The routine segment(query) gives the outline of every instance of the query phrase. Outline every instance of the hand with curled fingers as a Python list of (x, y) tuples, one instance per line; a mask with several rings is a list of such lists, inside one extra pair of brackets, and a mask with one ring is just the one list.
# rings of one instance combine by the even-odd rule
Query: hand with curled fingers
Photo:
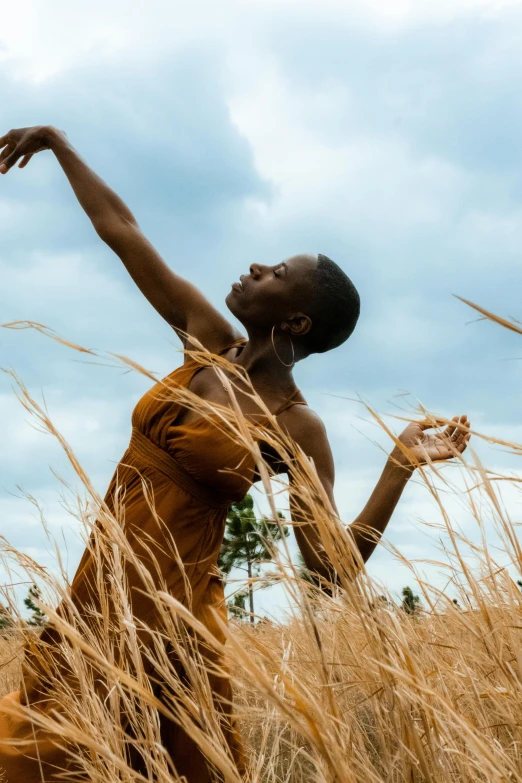
[(29, 128), (13, 129), (0, 138), (0, 173), (5, 174), (18, 162), (19, 168), (24, 168), (36, 153), (50, 149), (56, 136), (64, 133), (49, 126), (34, 126)]
[(392, 453), (392, 457), (404, 466), (415, 467), (432, 462), (445, 461), (457, 457), (465, 451), (471, 436), (470, 423), (466, 415), (454, 417), (442, 432), (430, 433), (426, 430), (437, 428), (438, 424), (436, 420), (432, 421), (428, 420), (410, 423), (401, 434), (398, 439), (398, 443)]

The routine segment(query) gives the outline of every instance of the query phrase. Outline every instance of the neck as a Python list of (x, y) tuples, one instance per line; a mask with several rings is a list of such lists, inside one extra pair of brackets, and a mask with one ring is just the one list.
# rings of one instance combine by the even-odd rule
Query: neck
[[(237, 359), (235, 363), (244, 367), (255, 387), (261, 387), (269, 389), (295, 389), (295, 382), (293, 376), (293, 367), (286, 367), (277, 356), (270, 336), (267, 338), (249, 334), (249, 340)], [(283, 335), (274, 338), (275, 347), (282, 360), (289, 363), (293, 359), (288, 336)]]

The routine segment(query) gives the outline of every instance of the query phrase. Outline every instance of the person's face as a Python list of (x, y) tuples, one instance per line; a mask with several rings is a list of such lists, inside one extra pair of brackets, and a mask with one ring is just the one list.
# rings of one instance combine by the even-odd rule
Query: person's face
[(255, 263), (250, 266), (249, 274), (240, 276), (240, 282), (232, 284), (232, 288), (225, 301), (230, 311), (245, 327), (269, 332), (273, 326), (280, 327), (283, 322), (290, 321), (301, 313), (306, 315), (314, 284), (314, 276), (317, 266), (317, 257), (310, 255), (298, 255), (271, 266)]

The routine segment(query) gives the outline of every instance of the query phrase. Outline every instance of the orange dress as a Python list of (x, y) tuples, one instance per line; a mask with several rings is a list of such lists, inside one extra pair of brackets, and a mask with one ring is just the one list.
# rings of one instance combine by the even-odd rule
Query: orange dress
[[(191, 359), (145, 394), (135, 408), (132, 421), (133, 429), (130, 444), (116, 470), (105, 499), (112, 512), (124, 487), (124, 534), (141, 561), (146, 562), (151, 559), (151, 540), (156, 564), (155, 569), (169, 593), (191, 608), (194, 615), (223, 642), (224, 636), (215, 620), (214, 611), (226, 622), (224, 588), (216, 567), (229, 505), (245, 496), (255, 477), (255, 462), (249, 453), (240, 454), (237, 443), (210, 421), (202, 417), (186, 425), (175, 424), (182, 405), (176, 400), (175, 387), (187, 388), (194, 374), (202, 366)], [(6, 783), (40, 783), (52, 780), (57, 769), (69, 768), (66, 755), (42, 729), (35, 732), (32, 723), (26, 718), (1, 710), (4, 705), (29, 704), (43, 710), (57, 708), (40, 677), (32, 670), (24, 673), (21, 690), (0, 700), (0, 769), (5, 769)], [(170, 755), (178, 774), (186, 776), (189, 783), (207, 783), (213, 779), (202, 754), (178, 725), (160, 716), (162, 743)], [(230, 709), (231, 687), (228, 677), (212, 674), (211, 686), (231, 753), (241, 771), (241, 750)], [(96, 603), (97, 597), (91, 588), (95, 584), (96, 563), (90, 546), (84, 554), (72, 584), (71, 597), (77, 608)], [(154, 604), (138, 591), (144, 586), (131, 567), (125, 573), (129, 585), (134, 617), (154, 627)], [(155, 515), (143, 491), (143, 478), (153, 490)], [(43, 632), (40, 640), (52, 644), (57, 632), (51, 628)], [(172, 539), (186, 575), (172, 556)], [(23, 747), (9, 742), (10, 738), (27, 741)]]

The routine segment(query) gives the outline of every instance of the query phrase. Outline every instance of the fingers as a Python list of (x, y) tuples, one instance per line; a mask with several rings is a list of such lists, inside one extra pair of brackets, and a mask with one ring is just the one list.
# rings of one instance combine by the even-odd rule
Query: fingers
[[(447, 426), (441, 436), (454, 442), (459, 438), (463, 437), (469, 431), (469, 424), (467, 415), (460, 416), (455, 416)], [(439, 418), (434, 418), (430, 420), (428, 418), (417, 423), (421, 430), (423, 430), (442, 426), (447, 420)]]
[(460, 417), (460, 422), (459, 420), (460, 427), (456, 431), (454, 436), (454, 440), (456, 445), (460, 445), (468, 435), (468, 441), (470, 436), (469, 429), (469, 423), (466, 415)]
[(441, 459), (450, 459), (463, 453), (467, 447), (471, 437), (470, 424), (466, 415), (463, 415), (454, 417), (451, 423), (447, 427), (443, 434), (438, 437), (443, 443), (441, 450), (440, 448)]
[(459, 418), (459, 425), (452, 437), (452, 441), (454, 446), (460, 454), (464, 451), (471, 436), (469, 429), (470, 425), (467, 416), (464, 415)]
[(17, 145), (9, 154), (0, 161), (0, 173), (5, 174), (9, 169), (13, 167), (16, 163), (24, 154), (21, 145)]
[(467, 416), (463, 415), (464, 416), (455, 416), (452, 420), (451, 424), (447, 426), (443, 436), (450, 438), (453, 442), (457, 442), (464, 435), (466, 430), (462, 428), (467, 427)]
[(456, 416), (452, 419), (452, 423), (447, 426), (444, 435), (447, 438), (454, 438), (456, 432), (458, 432), (457, 427), (458, 422), (459, 424), (459, 418), (460, 417)]
[(35, 153), (32, 153), (25, 155), (18, 165), (19, 169), (25, 168), (30, 161), (34, 154)]
[(8, 144), (3, 146), (4, 147), (0, 153), (0, 163), (4, 161), (13, 151), (15, 146)]
[(4, 174), (8, 171), (10, 167), (9, 163), (15, 151), (11, 146), (7, 146), (2, 152), (0, 159), (0, 173)]
[(418, 422), (415, 422), (420, 429), (424, 431), (425, 430), (441, 426), (446, 421), (435, 417), (431, 419), (425, 419)]
[(42, 150), (48, 149), (46, 137), (40, 126), (36, 126), (33, 128), (24, 128), (12, 131), (0, 138), (0, 173), (5, 174), (14, 166), (18, 163), (20, 168), (25, 168), (30, 161), (33, 155)]
[(465, 437), (465, 439), (459, 445), (457, 448), (458, 451), (461, 455), (466, 449), (471, 435), (468, 433)]
[(456, 446), (459, 453), (463, 453), (467, 447), (471, 437), (471, 432), (462, 432), (461, 430), (461, 435), (459, 440)]
[(11, 131), (0, 138), (0, 173), (5, 174), (9, 167), (6, 162), (15, 150), (16, 146), (11, 137)]

